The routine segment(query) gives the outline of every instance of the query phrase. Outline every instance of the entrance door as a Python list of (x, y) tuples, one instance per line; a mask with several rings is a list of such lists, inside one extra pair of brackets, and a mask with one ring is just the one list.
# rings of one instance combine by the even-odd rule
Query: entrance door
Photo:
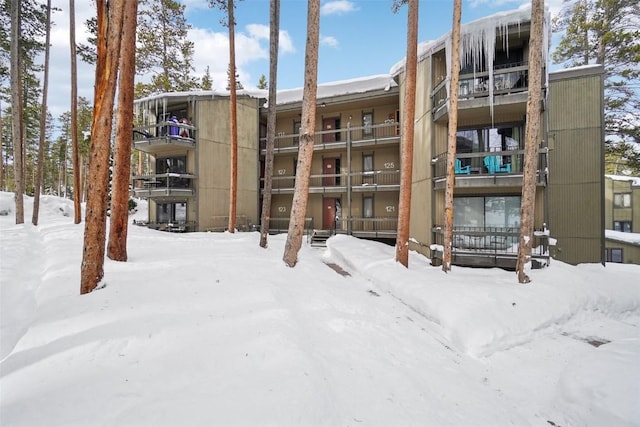
[(323, 186), (336, 186), (336, 159), (332, 158), (323, 158)]
[(322, 141), (325, 143), (329, 143), (333, 142), (340, 141), (340, 133), (338, 129), (340, 126), (340, 122), (339, 118), (323, 118), (323, 131), (327, 131), (322, 136)]
[(335, 228), (337, 199), (333, 198), (323, 198), (323, 229), (327, 230), (331, 230)]

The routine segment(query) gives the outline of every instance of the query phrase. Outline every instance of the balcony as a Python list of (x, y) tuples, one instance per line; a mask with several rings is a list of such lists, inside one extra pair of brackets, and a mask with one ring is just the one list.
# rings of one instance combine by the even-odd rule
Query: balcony
[[(388, 120), (381, 124), (361, 127), (353, 127), (349, 126), (329, 131), (319, 131), (314, 134), (314, 151), (318, 151), (336, 149), (346, 149), (348, 142), (352, 147), (377, 146), (392, 144), (399, 144), (400, 140), (400, 132), (399, 123), (393, 120)], [(289, 134), (281, 133), (275, 137), (274, 144), (274, 150), (275, 154), (282, 153), (298, 152), (299, 134)], [(262, 138), (260, 142), (261, 150), (262, 155), (266, 154), (266, 138)]]
[[(462, 266), (497, 267), (515, 269), (517, 261), (520, 228), (486, 227), (470, 227), (454, 226), (452, 242), (452, 264)], [(535, 230), (531, 255), (533, 268), (538, 268), (548, 265), (550, 258), (548, 233), (544, 230)], [(434, 245), (431, 246), (431, 257), (433, 265), (438, 265), (442, 262), (444, 238), (444, 227), (438, 225), (433, 228)]]
[[(350, 185), (351, 191), (358, 192), (399, 191), (400, 177), (400, 170), (378, 170), (376, 171), (357, 171), (351, 173), (349, 182), (349, 175), (345, 174), (329, 174), (311, 175), (309, 183), (309, 193), (345, 193)], [(293, 194), (295, 186), (295, 176), (274, 176), (272, 179), (272, 194)], [(264, 178), (261, 178), (261, 182), (264, 183)], [(261, 188), (265, 187), (262, 183)]]
[(196, 128), (190, 124), (171, 122), (163, 122), (159, 124), (136, 127), (133, 131), (133, 148), (140, 151), (156, 155), (172, 149), (176, 147), (181, 147), (194, 150), (196, 142), (195, 137)]
[[(456, 182), (456, 188), (474, 188), (490, 186), (521, 187), (523, 175), (524, 157), (524, 150), (508, 150), (504, 151), (469, 153), (456, 155), (456, 159), (460, 160), (460, 169), (455, 172)], [(433, 170), (434, 190), (444, 190), (446, 179), (446, 164), (447, 154), (443, 153), (433, 158)], [(545, 186), (547, 182), (548, 148), (539, 149), (538, 164), (537, 185)]]
[(196, 225), (195, 221), (181, 221), (167, 222), (150, 222), (140, 221), (134, 222), (134, 225), (143, 226), (152, 229), (162, 231), (183, 233), (181, 232), (194, 232), (196, 229)]
[(133, 193), (136, 197), (147, 198), (170, 197), (190, 197), (194, 196), (194, 192), (192, 182), (197, 176), (183, 173), (166, 173), (164, 174), (157, 174), (133, 176), (132, 179), (134, 183)]
[[(528, 66), (523, 63), (514, 63), (496, 66), (493, 72), (493, 103), (497, 105), (511, 105), (521, 103), (526, 103), (528, 86)], [(483, 107), (489, 107), (490, 103), (488, 98), (491, 93), (489, 72), (478, 72), (473, 74), (464, 74), (459, 76), (459, 89), (458, 93), (459, 99), (459, 114), (463, 115), (465, 110)], [(447, 99), (447, 80), (445, 79), (436, 86), (432, 94), (433, 116), (435, 122), (447, 115), (446, 103)]]
[[(332, 234), (349, 234), (357, 237), (366, 238), (391, 239), (395, 239), (397, 232), (397, 217), (350, 218), (342, 217), (336, 221), (334, 228), (331, 230)], [(269, 232), (272, 234), (287, 233), (290, 219), (289, 217), (271, 217), (269, 224)], [(313, 218), (305, 218), (305, 232), (309, 238), (315, 228)]]

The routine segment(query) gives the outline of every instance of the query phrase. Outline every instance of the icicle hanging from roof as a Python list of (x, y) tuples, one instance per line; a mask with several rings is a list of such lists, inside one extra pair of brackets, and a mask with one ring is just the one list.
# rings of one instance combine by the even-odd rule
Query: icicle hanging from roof
[[(488, 85), (490, 108), (490, 112), (493, 123), (494, 91), (494, 71), (493, 67), (495, 52), (495, 43), (498, 36), (502, 38), (503, 42), (503, 48), (508, 52), (508, 31), (510, 26), (517, 26), (519, 31), (521, 22), (530, 21), (530, 6), (526, 6), (514, 11), (497, 13), (491, 16), (466, 24), (461, 28), (460, 55), (461, 68), (467, 65), (472, 65), (475, 74), (475, 69), (480, 69), (480, 65), (485, 64), (488, 72)], [(447, 68), (449, 71), (449, 63), (447, 63)]]

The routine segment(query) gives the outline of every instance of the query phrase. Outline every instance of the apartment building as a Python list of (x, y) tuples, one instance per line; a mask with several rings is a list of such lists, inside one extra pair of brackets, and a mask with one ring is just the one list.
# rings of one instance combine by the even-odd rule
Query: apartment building
[(633, 177), (610, 175), (605, 175), (605, 231), (606, 243), (605, 254), (607, 262), (629, 263), (640, 264), (640, 177)]
[[(529, 9), (521, 9), (469, 23), (462, 27), (462, 67), (460, 75), (454, 201), (454, 233), (453, 264), (514, 268), (519, 234), (526, 109), (528, 90)], [(399, 196), (402, 101), (404, 89), (404, 61), (400, 61), (388, 74), (318, 85), (316, 129), (307, 214), (308, 235), (341, 233), (393, 243), (396, 236)], [(602, 66), (596, 66), (551, 73), (544, 69), (544, 101), (539, 110), (543, 124), (539, 146), (535, 217), (534, 266), (546, 266), (551, 256), (571, 263), (604, 261), (604, 212), (598, 208), (603, 203), (603, 103)], [(163, 94), (136, 102), (140, 126), (135, 134), (134, 147), (148, 154), (151, 173), (134, 175), (136, 196), (150, 198), (150, 225), (176, 231), (223, 229), (228, 208), (229, 157), (228, 94), (198, 92), (183, 94)], [(449, 111), (448, 92), (450, 33), (437, 40), (421, 44), (417, 77), (410, 236), (412, 248), (437, 262), (441, 257), (445, 173)], [(270, 232), (287, 232), (294, 188), (302, 104), (302, 89), (278, 91)], [(237, 213), (245, 215), (247, 230), (258, 223), (263, 189), (266, 135), (266, 93), (243, 93), (238, 111), (242, 158), (239, 169), (242, 190)], [(189, 117), (189, 125), (167, 121), (172, 115)], [(178, 172), (167, 164), (184, 158), (185, 167)], [(179, 182), (188, 189), (174, 188)]]

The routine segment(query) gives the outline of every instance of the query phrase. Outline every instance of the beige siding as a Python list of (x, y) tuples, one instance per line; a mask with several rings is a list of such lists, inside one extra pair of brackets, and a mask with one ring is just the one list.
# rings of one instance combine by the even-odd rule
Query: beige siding
[(557, 238), (556, 258), (569, 263), (590, 262), (601, 262), (603, 255), (603, 230), (604, 226), (603, 207), (603, 174), (602, 99), (601, 75), (590, 72), (585, 76), (569, 75), (565, 77), (561, 72), (551, 80), (548, 104), (549, 146), (550, 150), (549, 161), (550, 176), (549, 181), (549, 226), (552, 237)]

